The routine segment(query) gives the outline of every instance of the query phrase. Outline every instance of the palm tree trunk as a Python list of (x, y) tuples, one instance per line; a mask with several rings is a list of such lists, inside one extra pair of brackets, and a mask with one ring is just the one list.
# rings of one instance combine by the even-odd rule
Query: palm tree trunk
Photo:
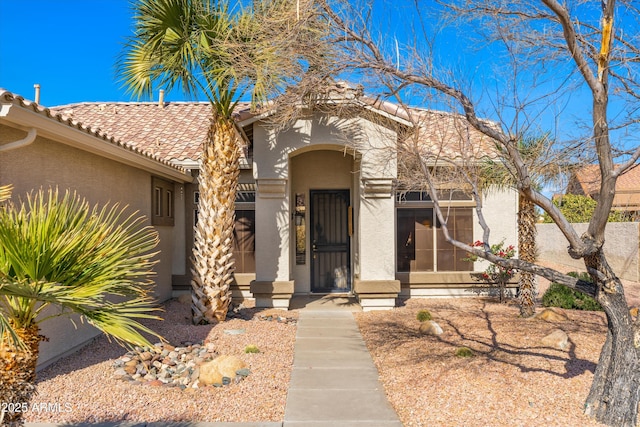
[[(518, 246), (519, 258), (525, 261), (532, 263), (536, 262), (536, 221), (535, 206), (532, 202), (521, 195), (519, 199), (518, 228)], [(522, 317), (527, 318), (533, 316), (535, 312), (536, 282), (535, 275), (529, 272), (520, 271), (520, 275), (518, 291), (520, 307), (520, 313)]]
[(199, 178), (199, 192), (198, 217), (195, 234), (192, 264), (192, 307), (194, 324), (224, 321), (231, 301), (231, 293), (230, 288), (234, 266), (232, 254), (235, 217), (235, 202), (239, 172), (239, 162), (240, 150), (239, 137), (232, 119), (214, 117), (211, 123), (208, 138), (204, 147)]
[(8, 336), (3, 336), (0, 345), (0, 403), (13, 404), (9, 407), (19, 411), (0, 413), (0, 425), (10, 427), (23, 425), (23, 412), (29, 408), (31, 399), (35, 392), (36, 367), (41, 337), (37, 324), (27, 328), (13, 328), (26, 346), (26, 349), (16, 348)]

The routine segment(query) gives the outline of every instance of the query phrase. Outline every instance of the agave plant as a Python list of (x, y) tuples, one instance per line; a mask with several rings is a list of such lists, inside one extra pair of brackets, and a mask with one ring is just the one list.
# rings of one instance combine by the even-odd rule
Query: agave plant
[[(91, 208), (86, 200), (73, 193), (67, 192), (61, 197), (58, 190), (41, 190), (26, 197), (25, 201), (15, 204), (7, 200), (9, 188), (3, 187), (0, 193), (0, 243), (0, 402), (13, 402), (28, 405), (35, 390), (35, 374), (40, 341), (39, 324), (53, 316), (78, 314), (91, 324), (123, 345), (151, 345), (144, 334), (160, 337), (141, 323), (137, 319), (160, 319), (151, 312), (158, 309), (151, 294), (154, 249), (158, 242), (158, 235), (150, 226), (146, 226), (144, 217), (126, 213), (126, 209), (116, 205)], [(0, 414), (0, 425), (22, 425), (22, 412), (7, 412)], [(53, 305), (58, 310), (46, 310)]]

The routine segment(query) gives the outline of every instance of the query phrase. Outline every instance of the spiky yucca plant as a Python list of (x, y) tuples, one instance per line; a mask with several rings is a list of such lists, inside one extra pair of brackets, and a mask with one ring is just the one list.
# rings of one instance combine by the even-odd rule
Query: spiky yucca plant
[[(35, 391), (35, 375), (40, 341), (39, 324), (52, 316), (77, 314), (121, 344), (150, 345), (143, 333), (161, 338), (136, 319), (160, 319), (151, 312), (157, 309), (150, 293), (154, 251), (158, 241), (157, 233), (149, 226), (144, 225), (144, 218), (129, 214), (117, 205), (91, 208), (87, 201), (68, 191), (61, 197), (57, 190), (40, 191), (28, 196), (24, 202), (16, 204), (6, 200), (8, 195), (6, 187), (0, 191), (0, 198), (6, 199), (0, 206), (0, 402), (10, 402), (28, 405)], [(7, 412), (0, 415), (0, 425), (22, 425), (22, 412)], [(51, 305), (58, 308), (42, 316)]]

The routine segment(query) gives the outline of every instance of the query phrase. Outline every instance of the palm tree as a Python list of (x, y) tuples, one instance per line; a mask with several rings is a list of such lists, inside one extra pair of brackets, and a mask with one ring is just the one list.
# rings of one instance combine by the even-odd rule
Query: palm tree
[[(270, 0), (254, 1), (252, 10), (238, 6), (237, 12), (231, 11), (223, 0), (139, 0), (135, 5), (135, 36), (129, 40), (119, 66), (125, 84), (135, 96), (152, 96), (154, 83), (169, 91), (178, 84), (186, 95), (204, 95), (212, 106), (212, 116), (208, 138), (204, 142), (200, 161), (198, 217), (192, 261), (192, 307), (194, 323), (212, 323), (224, 320), (231, 300), (230, 286), (234, 269), (232, 255), (235, 202), (239, 172), (239, 159), (243, 143), (242, 130), (238, 129), (232, 115), (238, 100), (248, 94), (254, 106), (266, 101), (268, 94), (302, 72), (300, 57), (314, 52), (307, 46), (322, 35), (315, 30), (307, 31), (307, 20), (298, 19), (294, 22), (287, 14), (293, 11), (300, 17), (300, 0), (294, 5), (291, 0)], [(297, 28), (298, 23), (304, 23), (305, 28)]]
[[(60, 198), (57, 190), (41, 191), (30, 195), (20, 205), (7, 201), (8, 187), (0, 188), (0, 275), (0, 401), (28, 404), (35, 391), (35, 374), (40, 341), (39, 324), (55, 315), (79, 314), (91, 324), (123, 344), (151, 345), (143, 333), (159, 337), (135, 319), (158, 319), (151, 311), (156, 310), (154, 300), (150, 294), (154, 249), (158, 241), (157, 233), (150, 226), (144, 226), (144, 218), (126, 214), (118, 205), (90, 208), (88, 203), (76, 195), (68, 192)], [(22, 425), (22, 412), (8, 412), (0, 414), (0, 425)], [(60, 313), (46, 316), (44, 311), (50, 306), (61, 308)]]
[[(537, 186), (541, 186), (545, 183), (557, 179), (561, 173), (561, 167), (559, 161), (548, 161), (548, 149), (550, 145), (548, 134), (541, 137), (520, 139), (517, 144), (518, 151), (524, 162), (528, 165), (530, 174)], [(519, 193), (518, 228), (518, 255), (521, 260), (534, 263), (537, 257), (536, 236), (537, 232), (536, 227), (537, 217), (534, 203)], [(486, 160), (480, 170), (482, 185), (485, 189), (493, 185), (499, 188), (512, 187), (516, 186), (517, 178), (505, 161)], [(534, 274), (522, 270), (519, 274), (518, 294), (520, 307), (520, 315), (526, 318), (535, 315), (536, 282)]]

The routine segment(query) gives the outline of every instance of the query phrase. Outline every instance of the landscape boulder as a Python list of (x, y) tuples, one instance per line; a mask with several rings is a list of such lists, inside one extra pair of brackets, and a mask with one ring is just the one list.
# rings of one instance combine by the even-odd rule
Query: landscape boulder
[(535, 318), (551, 322), (561, 322), (569, 320), (569, 319), (565, 312), (560, 308), (554, 307), (546, 308), (534, 316)]
[(192, 299), (191, 297), (191, 293), (182, 293), (184, 294), (180, 294), (177, 299), (182, 304), (186, 304), (184, 305), (191, 304)]
[(428, 321), (425, 321), (420, 324), (419, 332), (423, 335), (439, 335), (443, 333), (443, 330), (439, 324), (432, 320)]
[(550, 347), (563, 350), (567, 348), (569, 344), (569, 338), (567, 334), (563, 330), (559, 329), (554, 329), (550, 334), (546, 336), (541, 339), (541, 343), (543, 346)]
[(222, 355), (211, 361), (203, 363), (200, 367), (199, 380), (201, 384), (208, 385), (223, 384), (223, 377), (234, 379), (236, 376), (237, 371), (246, 368), (246, 364), (238, 357)]

